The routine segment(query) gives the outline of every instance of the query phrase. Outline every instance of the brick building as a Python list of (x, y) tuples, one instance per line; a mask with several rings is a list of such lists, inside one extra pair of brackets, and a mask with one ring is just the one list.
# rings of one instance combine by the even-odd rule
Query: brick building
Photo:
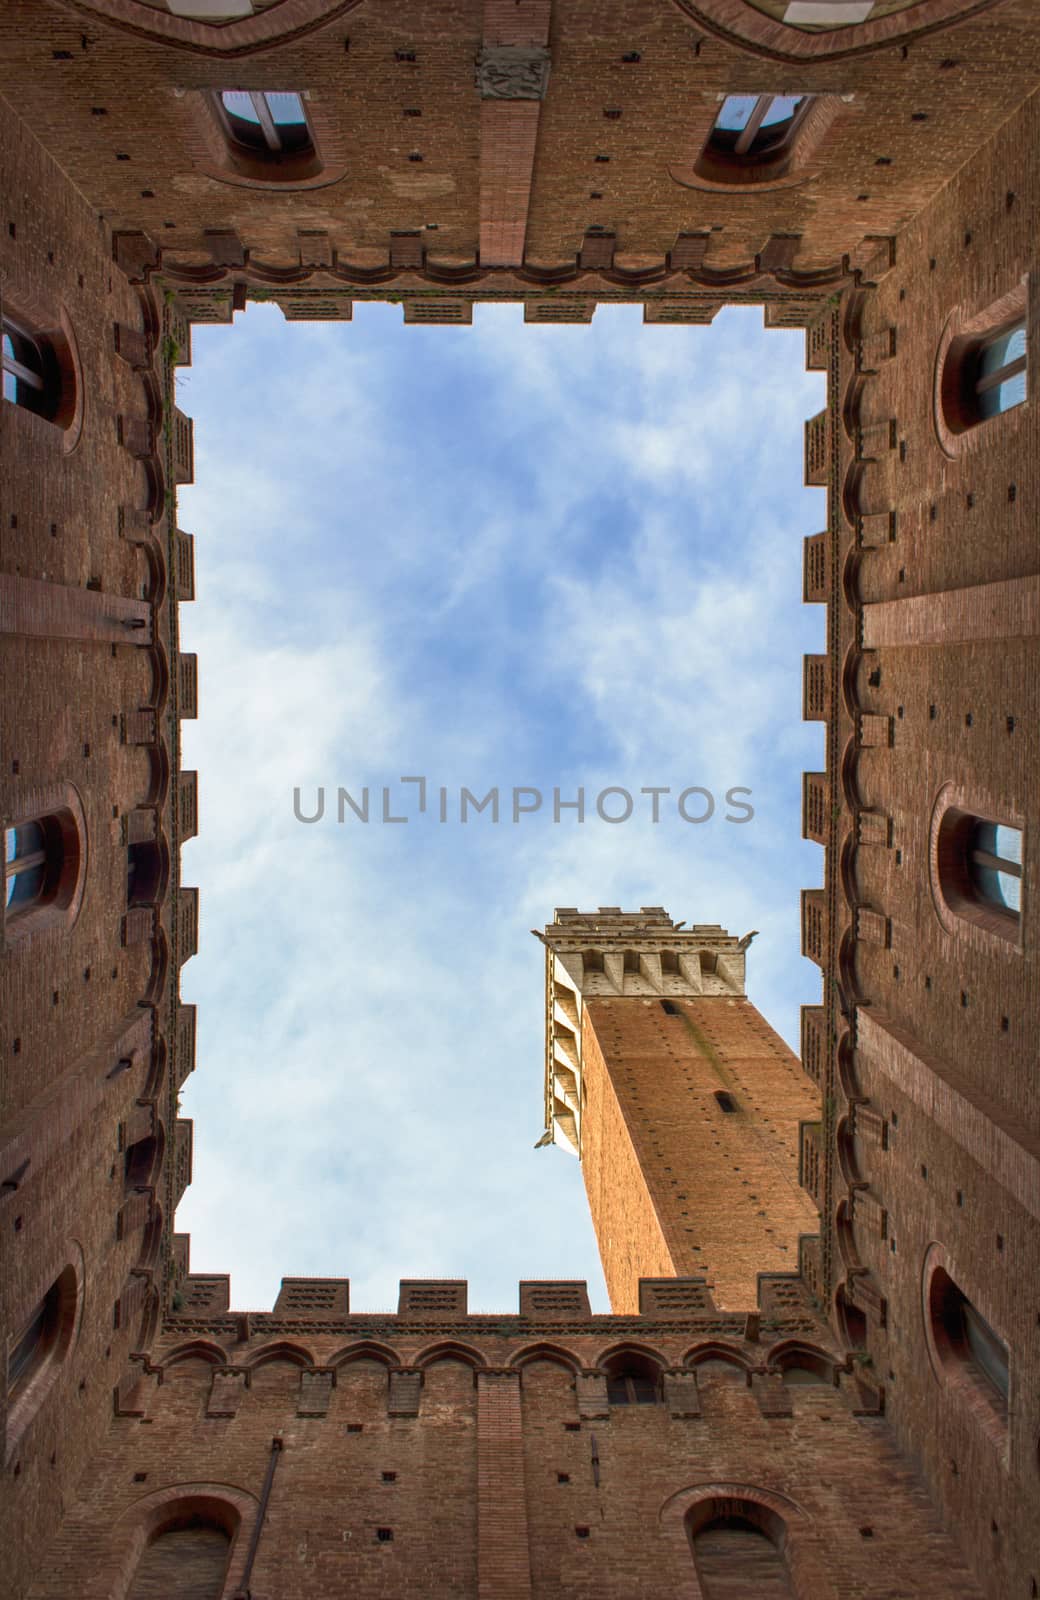
[[(6, 1359), (1, 1550), (6, 1591), (19, 1599), (428, 1594), (508, 1600), (556, 1596), (923, 1596), (1026, 1600), (1040, 1591), (1040, 1110), (1037, 1086), (1037, 756), (1038, 258), (1040, 18), (1029, 0), (405, 0), (4, 0), (0, 13), (4, 402), (0, 410), (0, 641), (6, 688), (0, 759), (6, 886), (1, 952), (0, 1323)], [(271, 1313), (232, 1312), (227, 1279), (193, 1275), (172, 1215), (191, 1174), (191, 1126), (177, 1118), (177, 1090), (193, 1067), (194, 1012), (179, 1002), (178, 970), (196, 949), (198, 895), (180, 883), (179, 844), (196, 830), (195, 776), (179, 766), (179, 719), (195, 714), (195, 661), (178, 650), (178, 606), (193, 596), (192, 537), (177, 527), (176, 486), (192, 478), (192, 426), (172, 403), (173, 370), (190, 359), (190, 326), (269, 297), (291, 318), (348, 318), (353, 300), (391, 297), (409, 322), (467, 322), (478, 300), (522, 300), (527, 321), (588, 321), (599, 302), (642, 302), (647, 323), (708, 322), (723, 303), (761, 303), (768, 326), (805, 326), (809, 366), (828, 373), (828, 405), (806, 428), (806, 479), (828, 488), (828, 526), (805, 542), (805, 600), (827, 606), (827, 654), (806, 659), (804, 714), (827, 725), (826, 770), (804, 776), (804, 832), (825, 850), (825, 887), (803, 896), (803, 948), (822, 968), (821, 1003), (804, 1011), (801, 1068), (743, 996), (743, 950), (717, 926), (677, 927), (662, 911), (561, 913), (547, 928), (547, 1134), (580, 1152), (614, 1309), (596, 1317), (580, 1284), (522, 1283), (517, 1315), (468, 1316), (463, 1283), (403, 1283), (396, 1317), (351, 1313), (347, 1281), (287, 1279)]]

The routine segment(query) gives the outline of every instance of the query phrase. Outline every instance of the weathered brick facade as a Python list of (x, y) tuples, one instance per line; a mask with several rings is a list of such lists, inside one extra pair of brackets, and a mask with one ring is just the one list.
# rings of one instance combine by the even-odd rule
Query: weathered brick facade
[[(423, 1595), (493, 1600), (744, 1595), (1029, 1598), (1040, 1588), (1040, 1302), (1037, 840), (1038, 185), (1040, 19), (1031, 0), (940, 0), (848, 6), (849, 26), (797, 24), (783, 0), (403, 0), (256, 0), (208, 23), (153, 0), (5, 0), (0, 10), (0, 307), (16, 338), (36, 338), (54, 408), (0, 405), (0, 652), (5, 674), (0, 800), (5, 829), (47, 819), (62, 876), (30, 914), (3, 914), (0, 1018), (0, 1323), (7, 1353), (0, 1547), (4, 1590), (19, 1600)], [(804, 1012), (801, 1069), (743, 996), (743, 949), (718, 927), (676, 935), (658, 907), (579, 936), (572, 912), (547, 927), (547, 1130), (581, 1154), (615, 1310), (593, 1318), (583, 1284), (521, 1284), (519, 1315), (468, 1316), (463, 1284), (405, 1283), (396, 1317), (351, 1314), (346, 1280), (287, 1280), (271, 1314), (232, 1312), (227, 1278), (193, 1275), (171, 1217), (191, 1174), (191, 1125), (177, 1120), (177, 1091), (194, 1064), (194, 1012), (179, 1003), (178, 971), (198, 943), (198, 892), (180, 884), (179, 844), (198, 830), (194, 775), (179, 770), (179, 719), (197, 712), (196, 661), (178, 651), (177, 606), (195, 593), (191, 536), (177, 528), (175, 488), (192, 477), (192, 425), (172, 404), (173, 368), (190, 360), (190, 325), (270, 297), (292, 318), (348, 318), (353, 298), (400, 299), (405, 322), (468, 322), (481, 299), (522, 300), (529, 322), (587, 321), (600, 301), (641, 301), (647, 323), (708, 322), (723, 303), (762, 303), (767, 324), (806, 327), (808, 365), (828, 374), (828, 407), (806, 425), (806, 479), (828, 488), (828, 526), (806, 542), (805, 599), (827, 606), (827, 651), (806, 661), (805, 714), (827, 726), (825, 769), (805, 778), (805, 834), (825, 847), (825, 887), (803, 896), (803, 948), (822, 968), (822, 1001)], [(213, 96), (223, 88), (302, 91), (313, 145), (306, 167), (247, 159), (226, 140)], [(789, 147), (757, 170), (712, 154), (708, 135), (726, 94), (815, 96)], [(960, 363), (973, 338), (1020, 317), (1026, 330), (1026, 403), (978, 426), (966, 425)], [(998, 822), (1023, 840), (1020, 913), (995, 914), (964, 889), (963, 818)]]

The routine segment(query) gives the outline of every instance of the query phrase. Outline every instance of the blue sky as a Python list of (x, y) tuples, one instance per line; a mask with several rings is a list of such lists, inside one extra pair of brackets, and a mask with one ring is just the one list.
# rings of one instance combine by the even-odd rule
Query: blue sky
[[(182, 647), (199, 653), (199, 721), (183, 725), (183, 764), (199, 768), (200, 837), (183, 847), (182, 880), (201, 885), (200, 950), (182, 973), (184, 998), (199, 1004), (198, 1070), (185, 1086), (184, 1114), (195, 1117), (195, 1175), (176, 1222), (191, 1233), (194, 1270), (231, 1272), (235, 1307), (268, 1309), (283, 1275), (350, 1276), (355, 1310), (394, 1309), (399, 1277), (468, 1277), (471, 1309), (515, 1310), (519, 1278), (587, 1277), (594, 1308), (608, 1309), (577, 1161), (559, 1149), (532, 1150), (543, 1126), (543, 954), (530, 933), (562, 906), (663, 904), (675, 917), (761, 931), (748, 957), (748, 994), (796, 1049), (799, 1005), (819, 1000), (818, 971), (799, 956), (798, 892), (821, 881), (822, 852), (800, 839), (800, 773), (822, 766), (822, 727), (800, 723), (801, 653), (824, 649), (822, 609), (800, 605), (802, 537), (823, 527), (824, 493), (802, 488), (802, 421), (824, 403), (822, 376), (804, 373), (802, 334), (763, 330), (760, 310), (724, 310), (711, 328), (642, 328), (640, 308), (599, 308), (590, 327), (524, 327), (520, 306), (477, 306), (472, 328), (403, 327), (400, 306), (356, 305), (352, 324), (287, 324), (275, 306), (259, 304), (223, 328), (196, 328), (179, 404), (195, 419), (196, 485), (180, 490), (179, 525), (196, 536), (196, 602), (182, 607)], [(715, 794), (716, 815), (698, 827), (678, 817), (674, 796), (695, 784)], [(608, 785), (629, 788), (637, 803), (628, 823), (600, 822), (594, 797)], [(371, 791), (372, 821), (336, 823), (336, 786)], [(461, 785), (481, 796), (498, 785), (503, 813), (458, 820)], [(540, 787), (544, 809), (511, 823), (513, 786)], [(725, 823), (727, 788), (750, 787), (753, 821)], [(567, 800), (586, 790), (586, 822), (551, 816), (553, 787)], [(307, 813), (325, 787), (326, 817), (306, 826), (293, 817), (294, 786)], [(639, 789), (669, 785), (657, 825)], [(428, 777), (427, 815), (400, 776)], [(383, 785), (408, 823), (378, 820)], [(448, 822), (438, 822), (437, 788), (449, 789)]]

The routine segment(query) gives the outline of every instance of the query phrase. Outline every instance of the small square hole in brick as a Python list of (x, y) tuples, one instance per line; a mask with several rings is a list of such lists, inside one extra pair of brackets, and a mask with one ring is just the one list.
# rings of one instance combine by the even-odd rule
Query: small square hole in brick
[(361, 1433), (363, 1430), (363, 1424), (359, 1423), (348, 1423), (346, 1426), (346, 1433)]
[(397, 1475), (396, 1471), (390, 1470), (384, 1470), (381, 1474), (382, 1481), (388, 1483), (396, 1481)]
[(587, 1539), (589, 1536), (590, 1530), (588, 1526), (584, 1525), (577, 1525), (575, 1528), (575, 1534), (580, 1539)]
[(557, 1472), (557, 1482), (560, 1484), (568, 1484), (570, 1481), (570, 1475), (565, 1472)]
[(580, 1422), (565, 1422), (563, 1426), (565, 1431), (574, 1432), (580, 1431)]
[(382, 1527), (376, 1529), (376, 1537), (378, 1542), (385, 1543), (392, 1542), (394, 1536), (393, 1529)]
[(148, 1473), (144, 1471), (136, 1471), (133, 1475), (133, 1482), (138, 1483), (145, 1482), (148, 1477)]
[(869, 1526), (862, 1526), (859, 1531), (861, 1536), (866, 1539), (874, 1538), (874, 1531), (873, 1527), (868, 1525)]

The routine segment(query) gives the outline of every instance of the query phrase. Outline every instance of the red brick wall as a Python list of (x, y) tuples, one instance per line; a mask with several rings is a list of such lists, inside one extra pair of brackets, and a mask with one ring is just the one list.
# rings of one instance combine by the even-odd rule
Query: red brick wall
[[(898, 232), (1031, 90), (1036, 18), (1031, 0), (1012, 0), (957, 27), (845, 60), (784, 65), (702, 34), (677, 8), (624, 0), (605, 10), (598, 0), (558, 0), (552, 9), (550, 85), (540, 116), (524, 257), (530, 269), (572, 267), (589, 227), (615, 236), (618, 264), (627, 270), (660, 269), (680, 233), (707, 234), (707, 268), (747, 270), (772, 236), (801, 236), (792, 264), (800, 273), (835, 267), (866, 238)], [(418, 230), (433, 270), (475, 265), (481, 222), (481, 103), (473, 84), (474, 59), (487, 36), (482, 0), (444, 9), (428, 1), (391, 8), (364, 5), (295, 40), (231, 60), (162, 44), (98, 21), (85, 29), (82, 10), (49, 12), (45, 29), (31, 0), (6, 0), (0, 83), (76, 183), (119, 229), (142, 230), (173, 260), (202, 266), (212, 259), (206, 231), (235, 232), (252, 255), (252, 276), (299, 265), (299, 230), (324, 235), (349, 277), (387, 265), (391, 233)], [(837, 112), (800, 183), (738, 196), (687, 186), (723, 95), (735, 88), (836, 95)], [(305, 88), (323, 152), (344, 178), (303, 195), (229, 187), (200, 172), (221, 159), (220, 139), (202, 100), (206, 91), (247, 82), (254, 88)], [(716, 297), (760, 296), (770, 285), (748, 283)]]
[[(583, 1040), (586, 1105), (583, 1115), (582, 1166), (614, 1310), (637, 1310), (639, 1277), (706, 1275), (718, 1305), (728, 1310), (754, 1308), (758, 1272), (797, 1270), (797, 1235), (816, 1231), (818, 1216), (798, 1184), (798, 1122), (818, 1117), (819, 1103), (795, 1056), (747, 1000), (714, 997), (675, 1001), (679, 1015), (667, 1015), (657, 1000), (594, 998), (585, 1002)], [(737, 1110), (725, 1113), (714, 1096), (729, 1093)]]
[[(0, 1402), (5, 1477), (0, 1529), (6, 1590), (21, 1594), (112, 1413), (114, 1392), (140, 1343), (149, 1293), (146, 1278), (132, 1284), (142, 1299), (130, 1318), (125, 1295), (134, 1266), (160, 1266), (155, 1237), (165, 1202), (159, 1172), (152, 1177), (153, 1194), (128, 1196), (123, 1175), (128, 1129), (169, 1125), (169, 1102), (152, 1109), (161, 1074), (161, 1024), (142, 1004), (155, 980), (156, 940), (124, 945), (129, 816), (148, 799), (163, 807), (155, 753), (122, 742), (122, 718), (157, 702), (163, 676), (163, 625), (153, 636), (157, 573), (136, 544), (120, 535), (120, 508), (145, 504), (146, 470), (120, 443), (119, 417), (147, 415), (148, 398), (141, 376), (114, 354), (114, 325), (143, 327), (142, 303), (111, 262), (111, 240), (103, 223), (4, 103), (0, 108), (5, 184), (0, 241), (0, 297), (4, 311), (45, 330), (58, 328), (64, 315), (78, 351), (82, 418), (73, 432), (4, 401), (0, 421), (0, 584), (7, 598), (0, 647), (6, 706), (0, 731), (0, 816), (7, 822), (77, 799), (83, 812), (85, 869), (78, 914), (15, 939), (15, 924), (0, 955), (0, 1159), (4, 1268), (0, 1278), (0, 1338), (15, 1338), (65, 1265), (74, 1267), (82, 1291), (71, 1346), (26, 1407)], [(98, 624), (98, 617), (147, 617), (144, 631)], [(63, 637), (26, 637), (41, 616)]]
[[(504, 1594), (551, 1600), (562, 1594), (610, 1600), (656, 1600), (664, 1592), (696, 1600), (684, 1515), (708, 1498), (742, 1493), (779, 1509), (788, 1526), (788, 1560), (803, 1594), (817, 1600), (853, 1593), (875, 1600), (896, 1591), (926, 1600), (979, 1600), (980, 1593), (928, 1505), (919, 1480), (894, 1451), (883, 1421), (856, 1417), (857, 1385), (851, 1377), (792, 1387), (759, 1375), (785, 1336), (779, 1327), (751, 1345), (740, 1337), (741, 1320), (709, 1314), (672, 1323), (648, 1318), (596, 1317), (555, 1325), (509, 1316), (415, 1326), (399, 1318), (345, 1317), (327, 1325), (279, 1322), (282, 1359), (255, 1365), (273, 1340), (263, 1329), (238, 1342), (231, 1316), (171, 1329), (153, 1353), (164, 1375), (146, 1380), (142, 1418), (117, 1418), (29, 1594), (32, 1600), (121, 1595), (145, 1526), (170, 1493), (232, 1498), (244, 1511), (230, 1565), (228, 1594), (238, 1582), (274, 1435), (282, 1440), (250, 1590), (257, 1600), (330, 1600), (346, 1592), (370, 1600), (414, 1593), (451, 1597)], [(574, 1378), (625, 1341), (636, 1342), (667, 1367), (697, 1364), (700, 1416), (673, 1416), (668, 1405), (577, 1407)], [(387, 1416), (387, 1373), (380, 1361), (350, 1358), (365, 1337), (386, 1345), (390, 1359), (424, 1369), (417, 1416)], [(205, 1416), (213, 1369), (209, 1359), (175, 1359), (193, 1340), (204, 1340), (213, 1357), (252, 1373), (233, 1418)], [(519, 1402), (507, 1437), (480, 1427), (478, 1384), (514, 1385)], [(299, 1417), (300, 1359), (336, 1370), (328, 1411), (321, 1417)], [(517, 1555), (494, 1589), (477, 1586), (505, 1539)], [(497, 1517), (476, 1514), (493, 1484), (511, 1493)], [(464, 1359), (435, 1358), (447, 1340), (465, 1348)], [(767, 1384), (776, 1384), (789, 1414), (762, 1398)], [(702, 1360), (722, 1346), (738, 1366)]]
[[(1030, 100), (897, 240), (894, 268), (841, 309), (832, 354), (832, 403), (839, 420), (831, 469), (832, 671), (837, 686), (828, 740), (837, 802), (826, 863), (832, 922), (823, 993), (840, 1046), (824, 1087), (835, 1112), (828, 1147), (831, 1277), (864, 1313), (856, 1327), (887, 1390), (886, 1407), (903, 1447), (920, 1459), (993, 1600), (1040, 1584), (1040, 1487), (1036, 1474), (1037, 1308), (1030, 1290), (1040, 1270), (1040, 1119), (1033, 1022), (1039, 985), (1036, 874), (1036, 619), (1027, 595), (1035, 580), (1040, 447), (1037, 419), (1036, 175), (1027, 153), (1040, 133), (1036, 100)], [(1029, 403), (952, 441), (935, 424), (935, 375), (948, 318), (971, 319), (1016, 289), (1029, 278)], [(968, 810), (1016, 822), (1025, 832), (1025, 868), (1020, 933), (1009, 940), (951, 914), (936, 894), (933, 819), (944, 790)], [(923, 1282), (929, 1250), (944, 1251), (956, 1282), (1011, 1351), (1008, 1423), (995, 1426), (929, 1352)]]

